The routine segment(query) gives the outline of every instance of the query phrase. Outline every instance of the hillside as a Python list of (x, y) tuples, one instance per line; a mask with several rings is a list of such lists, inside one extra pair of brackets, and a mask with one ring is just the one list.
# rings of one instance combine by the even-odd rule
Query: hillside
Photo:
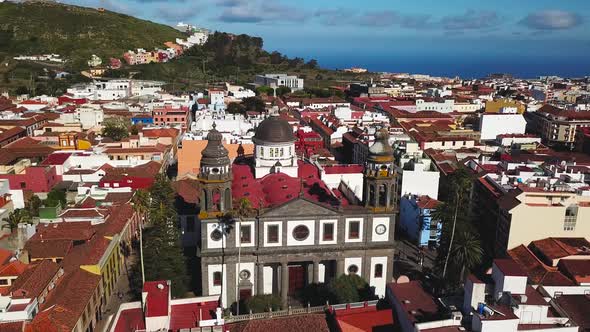
[[(89, 79), (80, 75), (80, 71), (87, 69), (87, 61), (93, 53), (103, 58), (103, 64), (110, 57), (121, 58), (125, 51), (136, 48), (152, 49), (156, 47), (163, 47), (163, 42), (185, 37), (182, 33), (169, 26), (152, 22), (113, 12), (46, 1), (29, 1), (22, 3), (0, 2), (0, 91), (7, 90), (14, 92), (53, 95), (63, 93), (69, 85)], [(351, 74), (318, 68), (316, 60), (305, 61), (300, 58), (291, 59), (277, 52), (269, 52), (264, 49), (262, 38), (218, 32), (212, 34), (205, 45), (192, 47), (184, 55), (167, 63), (156, 63), (134, 66), (125, 66), (119, 70), (108, 71), (107, 76), (112, 77), (160, 80), (168, 82), (168, 90), (192, 90), (225, 81), (243, 84), (251, 82), (256, 74), (267, 72), (284, 72), (297, 75), (305, 79), (307, 87), (321, 88), (347, 81), (361, 79), (363, 75)], [(13, 60), (13, 56), (41, 54), (56, 53), (69, 60), (65, 65), (56, 65)], [(63, 69), (71, 74), (64, 79), (55, 79), (55, 73)]]
[(34, 1), (36, 2), (12, 3), (8, 2), (0, 3), (0, 54), (11, 56), (26, 54), (56, 53), (72, 60), (70, 66), (76, 68), (82, 66), (91, 54), (96, 54), (104, 58), (113, 57), (121, 57), (122, 53), (129, 49), (162, 47), (164, 41), (173, 41), (177, 38), (182, 37), (182, 33), (168, 26), (139, 19), (123, 14), (107, 11), (100, 12), (96, 9), (46, 2)]

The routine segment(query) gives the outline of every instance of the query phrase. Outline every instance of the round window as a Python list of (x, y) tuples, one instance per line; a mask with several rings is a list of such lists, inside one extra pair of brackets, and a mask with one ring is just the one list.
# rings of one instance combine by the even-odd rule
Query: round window
[(359, 268), (358, 267), (358, 266), (353, 264), (348, 267), (348, 273), (350, 274), (354, 274), (358, 273)]
[(250, 278), (251, 274), (248, 270), (244, 270), (240, 271), (239, 275), (241, 279), (245, 280)]
[(382, 224), (380, 224), (376, 226), (375, 231), (378, 235), (382, 235), (385, 234), (386, 230), (386, 226)]
[(296, 226), (293, 231), (293, 238), (294, 238), (298, 241), (302, 241), (308, 238), (309, 234), (309, 230), (307, 226), (303, 225), (298, 225), (300, 226)]
[(211, 234), (210, 236), (213, 241), (217, 241), (221, 240), (222, 236), (221, 230), (215, 229)]

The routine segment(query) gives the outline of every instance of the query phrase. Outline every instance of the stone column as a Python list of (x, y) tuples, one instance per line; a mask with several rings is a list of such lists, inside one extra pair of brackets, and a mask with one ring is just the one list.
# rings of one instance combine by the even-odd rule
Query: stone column
[(202, 295), (205, 296), (209, 296), (208, 277), (208, 265), (205, 263), (201, 262), (201, 267), (202, 291)]
[(282, 262), (281, 265), (281, 295), (283, 307), (283, 310), (287, 308), (288, 301), (289, 279), (289, 275), (288, 266), (287, 262)]
[(335, 276), (337, 279), (340, 275), (344, 274), (344, 259), (342, 258), (338, 258), (336, 261), (336, 272)]
[(256, 295), (260, 295), (264, 294), (264, 264), (260, 262), (258, 264), (257, 262), (256, 277)]
[(315, 260), (313, 262), (313, 277), (312, 279), (315, 284), (319, 283), (319, 261)]

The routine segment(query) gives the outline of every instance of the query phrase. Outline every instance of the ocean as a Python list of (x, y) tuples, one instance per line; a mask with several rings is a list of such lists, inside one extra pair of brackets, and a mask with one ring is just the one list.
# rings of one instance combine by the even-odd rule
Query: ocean
[(427, 74), (435, 76), (470, 78), (481, 78), (493, 73), (507, 73), (519, 78), (534, 78), (547, 75), (555, 75), (563, 77), (579, 77), (590, 76), (590, 56), (571, 56), (567, 55), (559, 56), (480, 56), (462, 55), (450, 56), (418, 55), (388, 56), (360, 54), (352, 56), (332, 55), (319, 55), (315, 57), (321, 67), (332, 69), (341, 69), (353, 67), (363, 67), (375, 72), (386, 72), (420, 74)]

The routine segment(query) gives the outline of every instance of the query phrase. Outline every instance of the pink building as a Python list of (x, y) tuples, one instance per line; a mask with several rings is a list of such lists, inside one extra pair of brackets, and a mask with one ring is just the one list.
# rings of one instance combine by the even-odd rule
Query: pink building
[(179, 107), (175, 107), (171, 105), (167, 105), (159, 108), (154, 108), (152, 115), (154, 120), (154, 124), (158, 126), (180, 126), (184, 131), (188, 127), (189, 119), (190, 115), (188, 107), (184, 106)]
[(28, 190), (37, 193), (45, 193), (50, 191), (54, 186), (62, 181), (62, 177), (57, 174), (56, 167), (51, 166), (49, 167), (36, 167), (32, 166), (24, 169), (21, 173), (15, 174), (0, 174), (0, 179), (9, 179), (10, 190)]

